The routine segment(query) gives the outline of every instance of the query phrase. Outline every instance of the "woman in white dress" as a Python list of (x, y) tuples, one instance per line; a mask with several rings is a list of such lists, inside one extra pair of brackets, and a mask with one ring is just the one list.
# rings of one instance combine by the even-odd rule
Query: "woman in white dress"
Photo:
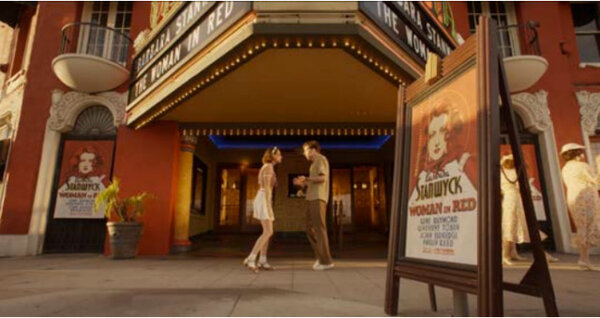
[[(512, 260), (526, 260), (517, 253), (516, 244), (526, 243), (530, 242), (530, 240), (518, 183), (518, 176), (515, 167), (513, 155), (506, 155), (501, 158), (501, 181), (502, 203), (502, 259), (504, 265), (512, 265)], [(545, 253), (547, 260), (551, 262), (559, 260), (546, 253)], [(540, 236), (541, 240), (547, 239), (547, 235), (540, 231)]]
[(576, 227), (576, 242), (578, 246), (580, 255), (578, 265), (588, 270), (593, 269), (589, 256), (589, 250), (591, 246), (600, 246), (600, 199), (598, 193), (599, 178), (592, 170), (585, 160), (585, 147), (574, 143), (564, 144), (561, 150), (561, 156), (566, 162), (562, 169), (562, 173), (563, 181), (567, 189), (567, 202), (571, 215)]
[(512, 154), (501, 157), (501, 181), (502, 203), (502, 259), (504, 265), (512, 265), (511, 260), (525, 260), (516, 252), (516, 243), (522, 243), (529, 242), (527, 227), (520, 194), (517, 175)]
[[(273, 189), (276, 184), (276, 178), (274, 166), (282, 162), (282, 155), (280, 150), (276, 147), (270, 147), (265, 152), (262, 158), (263, 165), (259, 171), (258, 178), (259, 189), (253, 203), (253, 217), (261, 222), (263, 231), (261, 235), (257, 240), (250, 254), (243, 262), (249, 269), (256, 271), (259, 269), (271, 270), (274, 268), (267, 263), (267, 256), (268, 242), (273, 233), (273, 226), (274, 216), (272, 202), (272, 197)], [(259, 253), (260, 255), (257, 264), (257, 257)]]

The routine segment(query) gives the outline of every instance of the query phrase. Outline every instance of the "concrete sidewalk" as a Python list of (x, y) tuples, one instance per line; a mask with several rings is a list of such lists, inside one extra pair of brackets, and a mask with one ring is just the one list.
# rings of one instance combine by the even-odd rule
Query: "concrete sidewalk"
[[(46, 255), (35, 257), (0, 258), (0, 315), (5, 316), (280, 316), (382, 316), (385, 284), (385, 260), (337, 260), (334, 271), (317, 272), (310, 270), (313, 259), (272, 258), (269, 262), (277, 267), (276, 271), (253, 274), (241, 266), (242, 259), (227, 258), (187, 257), (143, 258), (115, 261), (96, 255)], [(564, 316), (600, 316), (600, 272), (579, 271), (574, 264), (576, 257), (569, 255), (557, 255), (562, 261), (551, 266), (560, 314)], [(435, 313), (430, 312), (426, 284), (403, 280), (401, 284), (400, 314), (412, 316), (448, 316), (452, 314), (452, 302), (451, 291), (436, 287), (439, 311)], [(523, 316), (544, 316), (541, 299), (505, 293), (506, 315)], [(515, 281), (524, 274), (526, 265), (522, 263), (505, 271), (505, 280)], [(470, 296), (469, 301), (474, 315), (475, 298)], [(600, 256), (592, 260), (600, 265)]]

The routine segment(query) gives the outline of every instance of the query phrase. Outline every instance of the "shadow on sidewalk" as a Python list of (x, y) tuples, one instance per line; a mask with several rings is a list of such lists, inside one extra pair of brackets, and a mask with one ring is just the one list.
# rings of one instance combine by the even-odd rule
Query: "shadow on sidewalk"
[[(208, 233), (191, 238), (193, 244), (192, 251), (185, 254), (189, 256), (214, 257), (245, 257), (250, 251), (259, 234), (222, 234)], [(383, 233), (371, 232), (345, 233), (342, 249), (336, 242), (330, 243), (330, 248), (333, 258), (372, 259), (385, 259), (387, 256), (387, 235)], [(269, 250), (269, 257), (313, 258), (314, 254), (304, 232), (288, 232), (284, 233), (276, 233), (271, 240)]]

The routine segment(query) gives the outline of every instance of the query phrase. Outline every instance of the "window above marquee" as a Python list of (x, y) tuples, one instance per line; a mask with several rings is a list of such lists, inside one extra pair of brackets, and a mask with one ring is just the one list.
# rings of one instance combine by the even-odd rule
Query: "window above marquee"
[[(132, 11), (132, 2), (109, 2), (96, 1), (92, 2), (85, 2), (81, 21), (104, 27), (111, 28), (129, 37), (130, 32)], [(79, 36), (86, 37), (80, 40), (81, 50), (84, 46), (88, 54), (99, 56), (109, 56), (120, 62), (124, 65), (127, 59), (128, 42), (126, 37), (116, 36), (114, 32), (109, 32), (104, 28), (91, 28)]]
[(571, 9), (572, 17), (575, 29), (576, 40), (581, 63), (600, 63), (600, 4), (597, 2), (587, 2), (583, 3), (577, 2), (573, 2), (571, 5)]
[(479, 15), (485, 15), (496, 21), (499, 27), (499, 48), (504, 57), (514, 56), (520, 54), (517, 30), (514, 28), (507, 28), (507, 26), (513, 26), (517, 25), (517, 21), (514, 3), (510, 2), (490, 1), (491, 2), (472, 1), (468, 1), (468, 10), (469, 28), (472, 35), (475, 31)]

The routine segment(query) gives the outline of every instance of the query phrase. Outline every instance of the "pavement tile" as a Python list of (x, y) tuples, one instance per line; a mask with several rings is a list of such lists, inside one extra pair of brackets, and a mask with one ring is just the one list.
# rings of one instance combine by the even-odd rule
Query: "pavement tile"
[[(122, 261), (111, 260), (99, 255), (45, 255), (36, 257), (0, 258), (0, 316), (244, 316), (382, 316), (385, 285), (385, 259), (335, 259), (336, 269), (322, 272), (311, 270), (313, 259), (277, 257), (270, 258), (270, 263), (278, 269), (253, 274), (241, 265), (241, 258), (187, 257), (140, 258)], [(564, 316), (597, 316), (600, 312), (600, 272), (581, 271), (575, 265), (576, 255), (559, 255), (561, 262), (550, 265), (560, 314)], [(436, 286), (438, 312), (430, 312), (426, 284), (402, 279), (400, 286), (400, 315), (419, 316), (447, 316), (452, 314), (452, 291)], [(545, 316), (541, 299), (506, 292), (504, 300), (507, 316)], [(504, 270), (505, 280), (518, 281), (523, 275), (530, 263), (519, 263)], [(468, 296), (472, 314), (476, 313), (476, 297)], [(594, 255), (593, 261), (600, 265), (600, 257)]]

